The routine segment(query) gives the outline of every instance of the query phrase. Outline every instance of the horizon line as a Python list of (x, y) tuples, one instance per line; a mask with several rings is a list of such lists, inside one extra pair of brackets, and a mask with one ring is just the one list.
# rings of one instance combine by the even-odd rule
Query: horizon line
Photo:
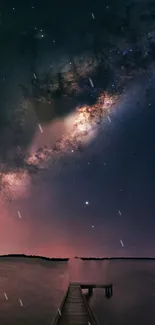
[(39, 255), (35, 255), (19, 254), (13, 253), (15, 254), (6, 254), (0, 255), (0, 257), (19, 257), (36, 258), (40, 258), (48, 260), (59, 260), (69, 261), (70, 259), (74, 259), (91, 260), (118, 260), (123, 259), (130, 260), (128, 259), (139, 260), (155, 260), (155, 257), (138, 257), (132, 256), (126, 257), (122, 256), (114, 257), (92, 257), (94, 256), (86, 257), (73, 256), (71, 257), (52, 257)]

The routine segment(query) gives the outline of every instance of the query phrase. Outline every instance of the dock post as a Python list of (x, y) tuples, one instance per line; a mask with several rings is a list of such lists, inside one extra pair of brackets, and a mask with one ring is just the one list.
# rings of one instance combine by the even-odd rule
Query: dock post
[(110, 288), (111, 298), (113, 294), (113, 289), (111, 284)]
[(112, 285), (105, 288), (105, 295), (107, 299), (108, 297), (108, 299), (112, 297)]
[(91, 287), (89, 287), (88, 289), (88, 293), (91, 297), (93, 293), (93, 288)]

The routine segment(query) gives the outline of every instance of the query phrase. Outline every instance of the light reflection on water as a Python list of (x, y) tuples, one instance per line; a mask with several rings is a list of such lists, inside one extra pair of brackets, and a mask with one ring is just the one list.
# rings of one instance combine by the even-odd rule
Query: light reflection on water
[[(51, 324), (53, 318), (67, 287), (68, 280), (67, 265), (63, 263), (51, 263), (46, 261), (28, 260), (9, 260), (4, 260), (0, 262), (0, 324), (10, 325), (11, 324), (23, 324), (21, 325), (30, 324)], [(7, 302), (4, 296), (4, 292), (7, 292), (8, 300)], [(22, 300), (24, 307), (21, 307), (19, 303), (19, 299)]]
[[(155, 262), (151, 261), (115, 261), (85, 261), (73, 259), (67, 263), (65, 262), (60, 263), (40, 260), (34, 260), (18, 258), (1, 258), (0, 265), (0, 324), (10, 325), (13, 324), (19, 325), (34, 324), (40, 325), (45, 324), (51, 324), (56, 311), (60, 304), (68, 285), (69, 281), (77, 282), (106, 283), (112, 282), (114, 286), (113, 291), (113, 296), (109, 301), (105, 298), (103, 289), (95, 289), (89, 303), (100, 324), (105, 322), (109, 325), (115, 324), (124, 325), (140, 323), (141, 325), (148, 323), (153, 325), (155, 317), (154, 307), (155, 301), (155, 279), (154, 275), (155, 267)], [(23, 307), (20, 306), (19, 299), (23, 301)], [(5, 291), (8, 297), (8, 302), (5, 298), (4, 293)]]

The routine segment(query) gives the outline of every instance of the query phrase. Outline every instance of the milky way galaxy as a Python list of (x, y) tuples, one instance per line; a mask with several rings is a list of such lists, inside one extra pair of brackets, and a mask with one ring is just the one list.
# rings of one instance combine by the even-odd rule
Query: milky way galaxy
[(104, 3), (81, 5), (60, 8), (46, 6), (40, 3), (33, 6), (27, 1), (14, 9), (1, 8), (0, 19), (1, 26), (0, 37), (1, 42), (0, 65), (1, 76), (0, 81), (1, 94), (0, 101), (0, 214), (1, 223), (0, 234), (1, 252), (40, 254), (51, 256), (87, 255), (106, 256), (152, 255), (154, 250), (154, 189), (153, 175), (155, 163), (154, 142), (154, 51), (154, 20), (152, 19), (153, 5), (137, 2), (132, 6), (125, 3)]
[(66, 117), (64, 121), (67, 131), (69, 128), (69, 133), (67, 132), (67, 135), (61, 137), (56, 143), (53, 147), (49, 148), (45, 145), (43, 148), (39, 148), (36, 154), (34, 153), (27, 158), (27, 162), (39, 167), (41, 163), (45, 166), (50, 166), (50, 161), (65, 154), (76, 153), (84, 145), (88, 145), (94, 138), (96, 136), (103, 121), (109, 115), (114, 103), (116, 104), (116, 96), (112, 96), (105, 94), (100, 96), (96, 104), (91, 106), (87, 106), (77, 107), (76, 112)]

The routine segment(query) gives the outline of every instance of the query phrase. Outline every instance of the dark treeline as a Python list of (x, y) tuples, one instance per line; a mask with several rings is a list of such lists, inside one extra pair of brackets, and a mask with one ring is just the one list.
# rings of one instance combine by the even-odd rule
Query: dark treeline
[(155, 257), (100, 257), (102, 258), (98, 257), (99, 258), (93, 257), (75, 257), (76, 259), (87, 260), (155, 260)]
[(1, 259), (3, 257), (18, 257), (22, 258), (20, 257), (29, 258), (37, 258), (45, 260), (54, 261), (67, 261), (70, 259), (68, 258), (53, 258), (41, 256), (32, 255), (18, 254), (10, 254), (6, 255), (0, 255)]

